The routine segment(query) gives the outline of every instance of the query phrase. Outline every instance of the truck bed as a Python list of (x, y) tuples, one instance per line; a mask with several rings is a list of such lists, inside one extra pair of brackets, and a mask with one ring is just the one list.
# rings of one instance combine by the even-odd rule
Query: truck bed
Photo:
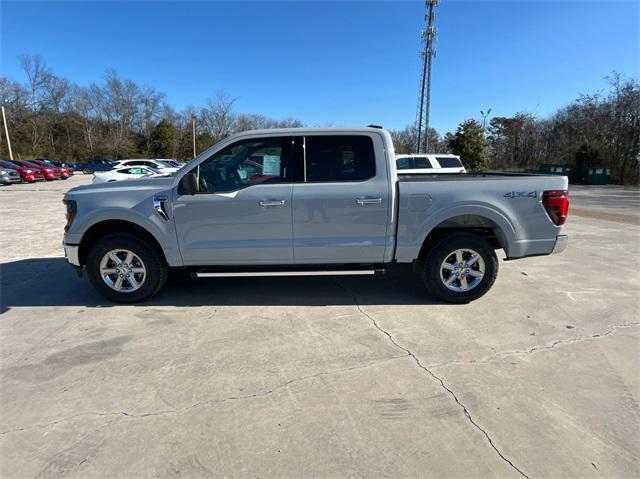
[(497, 238), (508, 258), (548, 254), (552, 251), (561, 228), (552, 223), (542, 204), (543, 191), (568, 189), (568, 177), (553, 175), (522, 173), (504, 173), (483, 172), (460, 174), (399, 174), (396, 185), (397, 205), (397, 235), (395, 257), (398, 262), (410, 261), (418, 255), (424, 238), (435, 228), (477, 227), (494, 230)]

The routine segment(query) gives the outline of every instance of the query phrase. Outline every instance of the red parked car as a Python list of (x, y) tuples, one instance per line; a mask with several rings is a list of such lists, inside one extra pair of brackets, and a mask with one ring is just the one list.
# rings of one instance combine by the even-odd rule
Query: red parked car
[(68, 177), (73, 176), (74, 174), (74, 170), (71, 164), (66, 163), (61, 161), (56, 161), (48, 160), (49, 162), (55, 166), (60, 167), (64, 170), (66, 171)]
[(15, 162), (4, 160), (0, 160), (0, 167), (3, 168), (12, 169), (16, 171), (20, 174), (21, 180), (24, 182), (32, 183), (38, 181), (44, 181), (45, 179), (41, 170), (37, 168), (22, 165)]
[(57, 179), (68, 179), (69, 175), (66, 168), (60, 167), (55, 165), (48, 160), (42, 159), (37, 159), (33, 160), (29, 160), (29, 162), (34, 163), (42, 167), (47, 168), (51, 168), (53, 169)]
[(57, 177), (53, 167), (47, 165), (46, 167), (33, 162), (34, 161), (18, 160), (14, 160), (13, 162), (21, 166), (29, 168), (36, 169), (40, 170), (45, 180), (50, 181), (60, 178), (60, 173), (59, 171)]

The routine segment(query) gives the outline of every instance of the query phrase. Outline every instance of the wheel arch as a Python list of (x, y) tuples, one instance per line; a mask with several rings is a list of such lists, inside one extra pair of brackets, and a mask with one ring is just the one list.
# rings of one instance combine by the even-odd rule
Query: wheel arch
[(455, 232), (462, 232), (474, 234), (484, 239), (495, 249), (507, 249), (509, 240), (504, 225), (500, 225), (495, 219), (481, 214), (474, 213), (472, 214), (463, 214), (450, 217), (441, 221), (428, 231), (422, 243), (418, 257), (418, 261), (422, 261), (429, 250), (431, 245), (444, 235)]
[(110, 219), (97, 222), (86, 230), (81, 238), (79, 252), (79, 259), (82, 266), (86, 265), (87, 256), (91, 248), (97, 241), (106, 236), (119, 233), (129, 234), (140, 237), (148, 242), (160, 255), (163, 260), (167, 263), (167, 259), (161, 244), (153, 234), (143, 227), (130, 221), (117, 219)]

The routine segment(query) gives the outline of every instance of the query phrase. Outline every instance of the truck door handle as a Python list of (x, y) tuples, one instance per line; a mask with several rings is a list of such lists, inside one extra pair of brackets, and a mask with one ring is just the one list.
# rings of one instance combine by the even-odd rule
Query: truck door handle
[(285, 200), (264, 200), (259, 202), (259, 205), (264, 207), (277, 206), (284, 206), (286, 202)]
[(362, 197), (357, 197), (356, 199), (356, 203), (361, 206), (373, 204), (381, 204), (382, 202), (382, 198)]

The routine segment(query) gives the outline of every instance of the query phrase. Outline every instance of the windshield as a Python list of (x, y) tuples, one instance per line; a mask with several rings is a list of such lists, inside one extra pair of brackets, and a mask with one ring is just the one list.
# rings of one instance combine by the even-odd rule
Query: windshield
[(156, 163), (159, 163), (161, 166), (161, 168), (175, 168), (174, 164), (173, 166), (169, 161), (166, 161), (156, 160)]

